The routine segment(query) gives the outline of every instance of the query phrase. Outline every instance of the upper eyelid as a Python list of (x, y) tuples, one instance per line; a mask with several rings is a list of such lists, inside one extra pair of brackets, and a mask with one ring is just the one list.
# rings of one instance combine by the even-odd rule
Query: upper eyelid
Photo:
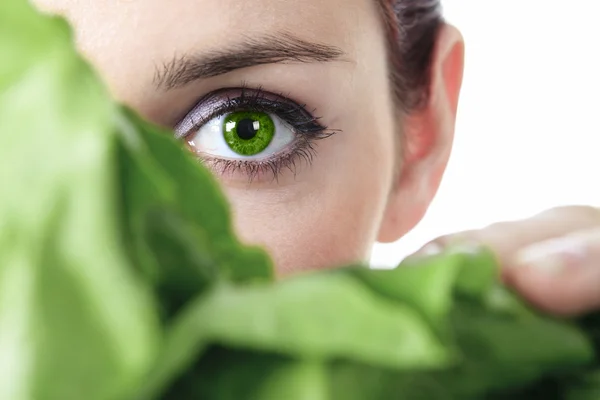
[[(181, 119), (176, 124), (174, 128), (176, 138), (179, 139), (184, 136), (195, 127), (199, 123), (196, 121), (192, 118), (192, 114), (200, 111), (200, 106), (204, 104), (209, 101), (209, 97), (213, 95), (214, 92), (200, 98), (191, 109), (189, 109)], [(218, 99), (211, 100), (216, 103)], [(203, 120), (206, 118), (200, 118)]]
[[(223, 106), (223, 102), (228, 102), (241, 99), (247, 103), (241, 105), (240, 110), (247, 106), (260, 106), (264, 109), (273, 108), (273, 110), (267, 110), (276, 114), (276, 110), (274, 110), (276, 104), (289, 107), (288, 113), (296, 112), (304, 114), (308, 118), (305, 123), (313, 122), (316, 126), (316, 130), (323, 130), (328, 129), (317, 121), (320, 119), (307, 110), (305, 105), (298, 103), (287, 96), (270, 92), (260, 88), (253, 89), (242, 86), (243, 87), (221, 89), (210, 93), (202, 97), (196, 104), (183, 118), (180, 122), (175, 125), (175, 134), (178, 139), (184, 137), (210, 120), (217, 117), (222, 110), (228, 108)], [(198, 116), (197, 113), (202, 112), (204, 107), (208, 111)], [(193, 117), (196, 112), (196, 118)]]

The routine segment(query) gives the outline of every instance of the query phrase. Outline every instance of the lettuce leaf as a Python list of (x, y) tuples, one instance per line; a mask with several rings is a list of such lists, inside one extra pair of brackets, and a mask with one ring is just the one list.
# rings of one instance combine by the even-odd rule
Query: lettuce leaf
[(119, 215), (114, 189), (117, 180), (115, 151), (117, 140), (113, 119), (116, 107), (93, 72), (74, 52), (69, 28), (62, 20), (40, 17), (25, 1), (3, 0), (0, 9), (0, 162), (2, 194), (0, 202), (0, 399), (80, 399), (84, 392), (87, 399), (120, 398), (139, 383), (153, 360), (159, 341), (158, 321), (152, 297), (147, 289), (132, 272), (120, 242)]
[[(571, 378), (594, 362), (594, 348), (589, 336), (573, 324), (544, 316), (532, 311), (513, 294), (499, 284), (496, 278), (497, 268), (492, 255), (486, 251), (474, 254), (456, 252), (451, 249), (445, 254), (388, 271), (351, 268), (325, 273), (321, 272), (277, 284), (240, 289), (222, 288), (213, 291), (196, 304), (192, 303), (167, 338), (167, 355), (186, 354), (177, 360), (184, 366), (169, 369), (172, 375), (179, 370), (180, 378), (160, 398), (273, 399), (281, 395), (280, 372), (292, 383), (285, 387), (286, 399), (306, 399), (306, 384), (320, 388), (317, 399), (480, 399), (506, 395), (527, 400), (531, 390), (541, 390), (545, 387), (565, 391), (575, 382)], [(395, 291), (390, 282), (419, 282), (420, 294), (413, 293), (401, 283)], [(443, 274), (443, 279), (431, 279), (433, 271), (455, 271)]]

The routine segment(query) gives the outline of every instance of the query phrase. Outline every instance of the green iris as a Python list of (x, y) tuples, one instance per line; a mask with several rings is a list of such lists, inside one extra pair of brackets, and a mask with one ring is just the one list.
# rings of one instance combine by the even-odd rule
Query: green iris
[(275, 125), (272, 118), (268, 114), (260, 112), (235, 112), (226, 116), (223, 123), (224, 138), (229, 147), (238, 154), (246, 156), (252, 156), (258, 154), (267, 148), (273, 139), (275, 132)]

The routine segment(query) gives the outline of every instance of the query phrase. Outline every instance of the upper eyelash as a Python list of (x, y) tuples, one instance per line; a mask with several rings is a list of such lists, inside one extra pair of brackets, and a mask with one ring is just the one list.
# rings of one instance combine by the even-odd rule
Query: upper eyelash
[[(200, 100), (197, 107), (211, 101), (217, 100), (219, 95), (239, 91), (238, 95), (234, 97), (229, 96), (209, 113), (196, 120), (191, 116), (189, 122), (187, 116), (179, 125), (188, 125), (186, 130), (175, 133), (178, 139), (186, 137), (213, 119), (234, 111), (245, 110), (273, 113), (296, 129), (299, 133), (313, 135), (317, 137), (326, 132), (325, 138), (337, 132), (337, 130), (332, 130), (320, 123), (321, 118), (313, 116), (314, 112), (309, 114), (305, 105), (299, 105), (282, 94), (276, 94), (265, 91), (260, 87), (256, 89), (249, 89), (245, 86), (237, 88), (222, 89), (211, 93)], [(188, 115), (193, 114), (195, 107)]]

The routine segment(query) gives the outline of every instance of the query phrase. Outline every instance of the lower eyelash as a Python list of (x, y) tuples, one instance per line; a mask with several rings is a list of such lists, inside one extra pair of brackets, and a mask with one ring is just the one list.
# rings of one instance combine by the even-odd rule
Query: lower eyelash
[(338, 131), (330, 131), (321, 133), (318, 137), (304, 138), (300, 139), (289, 151), (282, 155), (267, 160), (251, 161), (224, 159), (211, 156), (200, 156), (201, 161), (209, 168), (219, 175), (234, 175), (237, 173), (242, 173), (248, 177), (248, 184), (258, 178), (263, 179), (268, 176), (272, 176), (272, 181), (277, 181), (282, 171), (288, 169), (295, 177), (297, 172), (298, 162), (304, 162), (308, 165), (311, 165), (317, 153), (313, 141), (330, 137)]

